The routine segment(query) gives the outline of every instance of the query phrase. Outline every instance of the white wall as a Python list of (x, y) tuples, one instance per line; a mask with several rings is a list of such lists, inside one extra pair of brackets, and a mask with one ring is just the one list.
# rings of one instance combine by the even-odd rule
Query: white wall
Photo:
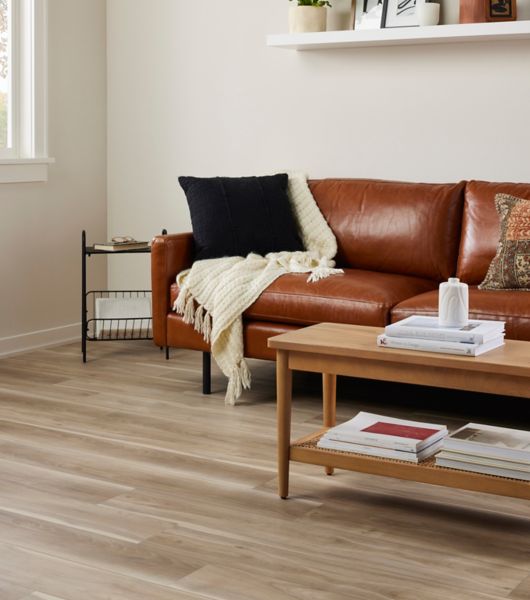
[[(105, 0), (49, 0), (49, 152), (57, 161), (51, 168), (48, 183), (0, 185), (0, 354), (79, 335), (80, 307), (80, 235), (83, 228), (87, 229), (91, 239), (106, 239), (106, 13)], [(91, 275), (91, 285), (104, 285), (106, 272), (104, 261), (95, 259)]]
[[(200, 1), (158, 0), (146, 6), (142, 0), (108, 0), (108, 171), (109, 233), (127, 233), (147, 239), (164, 226), (174, 232), (190, 229), (184, 198), (176, 183), (179, 175), (258, 174), (278, 169), (301, 168), (314, 177), (338, 176), (392, 178), (404, 180), (451, 181), (468, 178), (530, 181), (528, 154), (530, 138), (530, 41), (460, 44), (298, 53), (265, 47), (265, 34), (285, 32), (288, 0), (204, 0)], [(109, 264), (110, 280), (115, 285), (149, 285), (148, 262), (137, 257), (127, 263)], [(528, 3), (518, 2), (519, 13), (529, 19)]]

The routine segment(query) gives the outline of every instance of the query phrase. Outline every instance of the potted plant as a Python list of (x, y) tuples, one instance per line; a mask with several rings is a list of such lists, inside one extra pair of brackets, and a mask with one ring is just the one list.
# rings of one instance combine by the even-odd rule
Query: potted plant
[(321, 31), (326, 31), (327, 18), (326, 7), (331, 7), (329, 0), (294, 0), (298, 5), (290, 7), (289, 16), (289, 29), (290, 33), (314, 32)]

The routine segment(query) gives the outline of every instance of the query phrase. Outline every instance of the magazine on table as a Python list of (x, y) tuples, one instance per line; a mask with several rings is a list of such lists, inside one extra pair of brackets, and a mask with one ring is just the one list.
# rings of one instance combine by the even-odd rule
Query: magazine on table
[(419, 452), (425, 448), (442, 439), (448, 434), (446, 426), (442, 425), (395, 418), (366, 412), (359, 412), (356, 416), (348, 421), (328, 430), (324, 438), (341, 442), (354, 443), (409, 452)]
[(385, 334), (382, 334), (377, 337), (377, 346), (384, 347), (413, 350), (440, 353), (467, 356), (478, 356), (501, 346), (504, 344), (504, 334), (501, 334), (494, 338), (483, 344), (476, 344), (460, 342), (441, 341), (437, 340), (392, 337)]
[(472, 472), (509, 478), (522, 480), (526, 481), (530, 481), (530, 473), (521, 471), (520, 470), (500, 468), (486, 465), (452, 460), (444, 458), (439, 458), (436, 456), (436, 466)]
[(437, 458), (460, 462), (469, 463), (504, 469), (508, 469), (530, 473), (530, 462), (504, 459), (489, 457), (474, 453), (466, 453), (450, 450), (443, 450), (437, 454)]
[(446, 438), (443, 445), (444, 449), (458, 451), (470, 454), (478, 453), (482, 456), (530, 463), (530, 431), (519, 430), (473, 423), (469, 423)]
[(395, 459), (414, 463), (418, 463), (430, 457), (440, 450), (442, 446), (443, 440), (438, 441), (418, 452), (413, 452), (359, 444), (338, 441), (323, 436), (317, 444), (317, 447), (330, 450), (336, 450), (375, 457)]
[(450, 341), (477, 344), (483, 344), (497, 337), (504, 332), (505, 326), (505, 322), (501, 321), (469, 320), (467, 325), (460, 327), (442, 327), (439, 323), (438, 317), (416, 315), (411, 316), (385, 327), (385, 335), (392, 337), (415, 338), (443, 341)]

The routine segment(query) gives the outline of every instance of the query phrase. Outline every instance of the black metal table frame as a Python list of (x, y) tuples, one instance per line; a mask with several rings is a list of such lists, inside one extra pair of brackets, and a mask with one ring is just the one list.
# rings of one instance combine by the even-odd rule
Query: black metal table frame
[[(116, 252), (98, 249), (86, 245), (86, 233), (83, 229), (81, 239), (82, 272), (81, 313), (81, 347), (84, 364), (86, 363), (87, 355), (87, 341), (102, 341), (147, 340), (152, 339), (150, 332), (151, 317), (135, 318), (113, 319), (88, 317), (88, 297), (93, 295), (95, 304), (95, 297), (112, 297), (116, 298), (137, 297), (148, 297), (152, 290), (87, 290), (87, 257), (93, 255), (136, 254), (150, 254), (150, 248), (129, 249)], [(89, 332), (90, 324), (97, 322), (107, 323), (111, 324), (109, 337), (90, 336)], [(127, 329), (130, 321), (141, 321), (140, 334), (136, 335), (134, 325), (129, 333)], [(118, 320), (118, 328), (115, 336), (111, 335), (113, 322)], [(120, 335), (119, 324), (123, 321), (125, 325), (125, 331)], [(144, 320), (149, 322), (145, 334), (143, 327)], [(167, 233), (164, 229), (163, 234)]]
[[(114, 255), (119, 254), (149, 254), (152, 249), (146, 248), (123, 250), (116, 252), (98, 249), (86, 245), (86, 231), (83, 229), (81, 242), (82, 268), (81, 347), (84, 364), (86, 363), (87, 351), (87, 341), (100, 341), (151, 340), (153, 336), (141, 335), (144, 327), (140, 326), (140, 335), (134, 336), (134, 326), (131, 335), (127, 336), (127, 321), (144, 321), (148, 318), (126, 318), (122, 319), (88, 318), (88, 297), (92, 294), (107, 294), (135, 294), (135, 297), (146, 297), (152, 290), (87, 290), (86, 276), (87, 272), (87, 258), (94, 254)], [(119, 322), (118, 326), (118, 333), (116, 337), (99, 338), (90, 336), (89, 331), (90, 324), (97, 321), (104, 322), (111, 321), (110, 331), (112, 332), (112, 321), (126, 321), (124, 333), (119, 338)], [(204, 394), (211, 394), (211, 354), (207, 352), (202, 352), (202, 388)], [(169, 348), (166, 344), (165, 349), (165, 358), (169, 361)], [(163, 228), (162, 235), (167, 235), (167, 231)], [(149, 321), (153, 320), (150, 316)]]

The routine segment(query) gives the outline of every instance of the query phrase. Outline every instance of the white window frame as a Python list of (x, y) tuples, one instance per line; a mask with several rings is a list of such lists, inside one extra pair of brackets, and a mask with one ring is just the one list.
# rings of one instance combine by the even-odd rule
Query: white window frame
[(8, 183), (48, 181), (48, 165), (55, 161), (48, 156), (48, 104), (47, 35), (48, 31), (47, 14), (47, 0), (12, 0), (10, 64), (11, 89), (9, 99), (12, 118), (11, 147), (0, 154), (0, 183)]

